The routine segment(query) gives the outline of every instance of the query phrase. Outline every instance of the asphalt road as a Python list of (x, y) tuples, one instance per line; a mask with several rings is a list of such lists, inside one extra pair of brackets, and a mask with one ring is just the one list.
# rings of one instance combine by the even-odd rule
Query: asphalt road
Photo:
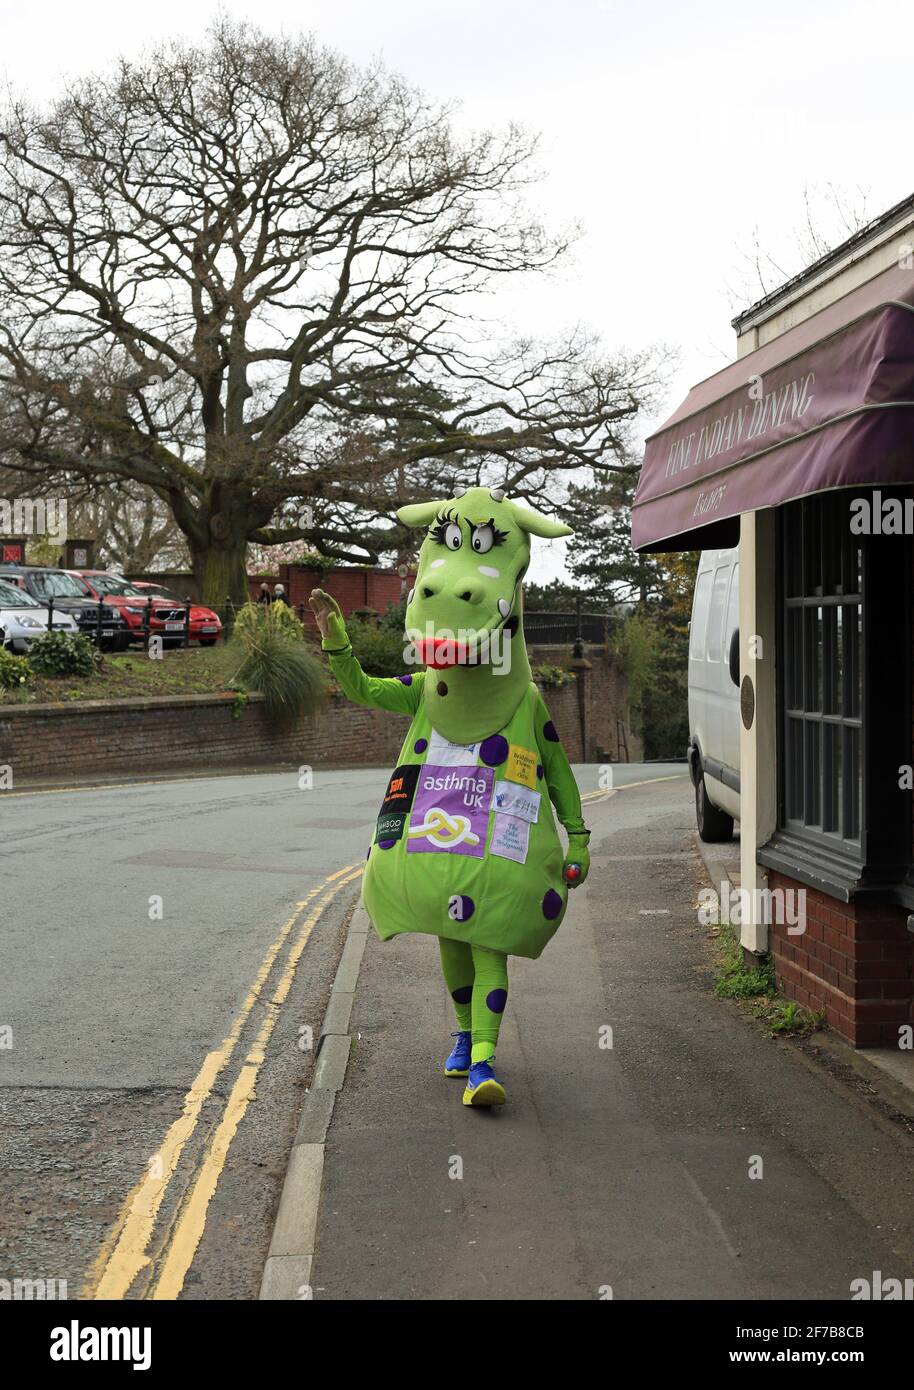
[[(690, 788), (681, 766), (616, 768), (609, 796), (596, 768), (577, 769), (593, 831), (593, 874), (541, 962), (515, 961), (499, 1063), (509, 1089), (509, 1106), (489, 1115), (460, 1106), (460, 1085), (438, 1074), (452, 1024), (431, 938), (370, 939), (355, 1006), (353, 1058), (328, 1138), (314, 1293), (317, 1299), (601, 1298), (847, 1297), (849, 1279), (878, 1270), (903, 1276), (914, 1266), (912, 1138), (791, 1046), (770, 1041), (708, 991), (710, 945), (693, 909), (701, 872), (694, 850)], [(290, 774), (249, 775), (4, 796), (0, 862), (4, 943), (0, 1004), (0, 1279), (65, 1280), (70, 1297), (255, 1299), (311, 1063), (308, 1030), (318, 1031), (387, 771), (317, 772), (309, 789)], [(764, 1178), (747, 1176), (761, 1156)]]
[(849, 1299), (851, 1279), (910, 1275), (914, 1265), (914, 1138), (853, 1087), (839, 1080), (804, 1047), (771, 1038), (710, 990), (712, 944), (694, 909), (703, 874), (695, 850), (690, 783), (684, 779), (629, 786), (588, 806), (593, 867), (555, 938), (539, 961), (514, 960), (497, 1064), (509, 1097), (503, 1110), (478, 1111), (461, 1106), (462, 1083), (440, 1074), (454, 1022), (439, 978), (436, 943), (424, 937), (399, 937), (382, 946), (370, 933), (352, 1018), (356, 1043), (327, 1138), (317, 1249), (312, 1275), (315, 1300), (519, 1299)]
[[(312, 786), (301, 788), (294, 773), (245, 775), (3, 795), (0, 847), (2, 958), (0, 977), (0, 1278), (65, 1281), (70, 1296), (256, 1298), (288, 1153), (311, 1068), (307, 1028), (317, 1034), (388, 769), (315, 772)], [(597, 788), (598, 769), (580, 770), (582, 788)], [(622, 780), (644, 775), (629, 767), (615, 770)]]

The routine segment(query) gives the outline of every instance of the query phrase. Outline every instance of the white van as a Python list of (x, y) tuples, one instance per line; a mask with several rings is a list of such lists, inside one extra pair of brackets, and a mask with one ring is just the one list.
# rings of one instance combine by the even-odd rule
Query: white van
[(697, 826), (701, 839), (708, 842), (731, 840), (740, 811), (739, 738), (740, 721), (739, 654), (738, 548), (702, 552), (695, 584), (689, 638), (688, 689), (689, 741), (687, 753), (690, 774), (695, 790)]

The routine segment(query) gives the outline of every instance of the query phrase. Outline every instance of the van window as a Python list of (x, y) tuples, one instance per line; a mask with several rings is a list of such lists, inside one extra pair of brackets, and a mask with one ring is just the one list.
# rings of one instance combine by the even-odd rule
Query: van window
[(715, 572), (709, 608), (706, 658), (710, 662), (721, 661), (722, 627), (727, 596), (727, 589), (731, 568), (729, 565), (718, 568)]
[(712, 576), (710, 571), (703, 571), (697, 576), (694, 593), (691, 625), (690, 630), (690, 645), (689, 654), (691, 659), (701, 659), (703, 652), (707, 621), (708, 603), (708, 592)]
[(726, 623), (724, 631), (724, 658), (729, 660), (729, 645), (732, 634), (739, 625), (739, 587), (738, 583), (739, 569), (739, 564), (735, 563), (733, 567), (729, 593)]

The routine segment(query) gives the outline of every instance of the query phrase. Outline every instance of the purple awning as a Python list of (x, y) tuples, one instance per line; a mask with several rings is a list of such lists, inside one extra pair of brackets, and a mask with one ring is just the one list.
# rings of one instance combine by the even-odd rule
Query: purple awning
[(810, 318), (693, 388), (679, 409), (647, 440), (644, 462), (632, 510), (632, 544), (636, 550), (675, 550), (736, 543), (739, 514), (841, 486), (914, 483), (914, 270), (895, 266), (881, 273)]

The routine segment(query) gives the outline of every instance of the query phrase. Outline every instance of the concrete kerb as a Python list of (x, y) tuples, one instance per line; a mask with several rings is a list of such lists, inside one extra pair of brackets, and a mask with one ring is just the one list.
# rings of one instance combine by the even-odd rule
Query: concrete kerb
[(371, 923), (360, 903), (353, 914), (321, 1028), (313, 1079), (306, 1096), (291, 1153), (258, 1298), (277, 1301), (303, 1300), (311, 1297), (310, 1279), (315, 1247), (326, 1137), (333, 1113), (336, 1096), (344, 1084), (351, 1046), (349, 1027), (361, 963)]

